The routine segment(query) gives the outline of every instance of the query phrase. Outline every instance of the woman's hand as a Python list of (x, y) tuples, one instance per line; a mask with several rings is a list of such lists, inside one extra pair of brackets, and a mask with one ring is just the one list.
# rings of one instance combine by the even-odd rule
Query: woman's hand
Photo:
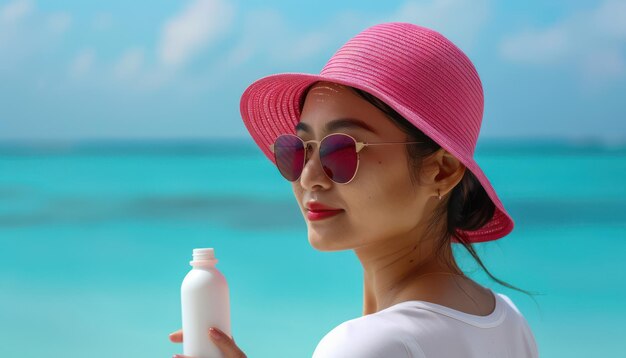
[[(235, 343), (233, 338), (230, 337), (220, 330), (213, 327), (209, 329), (208, 335), (215, 344), (221, 351), (225, 358), (247, 358), (244, 352), (239, 349)], [(183, 333), (182, 329), (179, 330), (174, 332), (169, 335), (170, 340), (175, 343), (183, 343)], [(172, 357), (177, 358), (194, 358), (188, 356), (176, 354)]]

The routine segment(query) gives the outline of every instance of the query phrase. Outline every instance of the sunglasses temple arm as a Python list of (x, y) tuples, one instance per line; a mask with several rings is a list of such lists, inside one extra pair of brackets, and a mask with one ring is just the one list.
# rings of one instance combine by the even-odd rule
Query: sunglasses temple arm
[(357, 143), (363, 146), (379, 145), (383, 145), (398, 144), (410, 144), (425, 143), (423, 142), (387, 142), (383, 143)]

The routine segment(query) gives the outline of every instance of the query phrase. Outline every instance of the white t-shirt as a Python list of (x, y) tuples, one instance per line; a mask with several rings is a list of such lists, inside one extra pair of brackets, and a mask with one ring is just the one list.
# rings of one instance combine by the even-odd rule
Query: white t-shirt
[(496, 303), (494, 311), (486, 316), (479, 316), (466, 313), (437, 304), (425, 301), (405, 301), (377, 312), (346, 321), (328, 332), (318, 344), (313, 354), (313, 358), (449, 358), (457, 357), (476, 358), (496, 357), (505, 358), (538, 357), (538, 349), (533, 335), (525, 319), (507, 295), (495, 293)]

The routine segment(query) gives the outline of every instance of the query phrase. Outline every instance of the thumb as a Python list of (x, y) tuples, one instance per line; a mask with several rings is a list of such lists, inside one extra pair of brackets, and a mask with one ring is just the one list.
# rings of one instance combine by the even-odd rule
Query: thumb
[(226, 358), (247, 358), (244, 352), (240, 350), (235, 343), (233, 338), (229, 336), (217, 328), (211, 327), (209, 330), (209, 334), (210, 338), (218, 347), (224, 354)]

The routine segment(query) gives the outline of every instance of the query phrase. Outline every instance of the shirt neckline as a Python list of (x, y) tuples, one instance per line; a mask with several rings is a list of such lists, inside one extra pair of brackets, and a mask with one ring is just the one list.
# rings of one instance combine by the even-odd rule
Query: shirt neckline
[(491, 292), (495, 299), (495, 308), (491, 313), (485, 316), (474, 315), (431, 302), (419, 300), (410, 300), (397, 303), (391, 306), (379, 311), (373, 314), (378, 314), (383, 312), (396, 310), (405, 307), (409, 307), (422, 309), (441, 314), (478, 327), (485, 328), (492, 327), (500, 324), (505, 317), (504, 302), (500, 295), (489, 288), (486, 288)]

